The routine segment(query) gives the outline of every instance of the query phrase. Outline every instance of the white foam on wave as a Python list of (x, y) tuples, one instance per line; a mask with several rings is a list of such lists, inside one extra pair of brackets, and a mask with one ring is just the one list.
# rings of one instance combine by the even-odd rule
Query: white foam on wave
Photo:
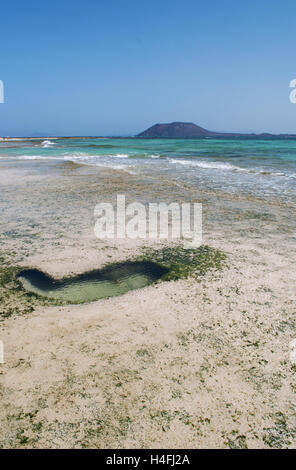
[(116, 154), (114, 155), (108, 155), (108, 157), (120, 158), (125, 159), (125, 158), (129, 158), (129, 155), (125, 154)]
[(63, 160), (63, 157), (56, 157), (41, 155), (24, 155), (15, 157), (13, 157), (19, 160), (45, 160), (49, 161), (54, 160)]
[(140, 158), (142, 157), (156, 159), (160, 158), (160, 155), (158, 154), (151, 154), (153, 155), (147, 154), (134, 153), (132, 154), (115, 154), (101, 155), (101, 157), (119, 158), (123, 159), (132, 158)]
[(234, 170), (245, 171), (244, 169), (227, 163), (212, 162), (194, 161), (184, 160), (170, 159), (170, 163), (185, 165), (207, 169), (211, 169), (230, 170)]
[(202, 161), (194, 161), (174, 159), (168, 159), (171, 163), (194, 167), (198, 167), (204, 169), (213, 169), (231, 171), (252, 174), (260, 175), (265, 176), (265, 175), (270, 176), (282, 177), (291, 178), (296, 178), (296, 173), (286, 174), (288, 173), (270, 171), (266, 169), (258, 168), (249, 168), (249, 169), (236, 166), (226, 162), (226, 163), (213, 162), (209, 161), (208, 162)]
[(49, 141), (50, 140), (45, 140), (41, 143), (41, 147), (44, 148), (48, 148), (53, 145), (55, 145), (55, 142)]
[(120, 154), (110, 155), (112, 154), (104, 155), (94, 155), (82, 152), (76, 152), (69, 154), (68, 152), (63, 154), (65, 159), (73, 158), (78, 159), (92, 159), (95, 161), (106, 158), (114, 158), (125, 159), (129, 158), (129, 154)]
[(47, 157), (39, 155), (24, 155), (16, 157), (17, 159), (22, 160), (38, 160), (49, 159), (49, 157)]
[[(103, 167), (117, 170), (121, 170), (131, 174), (135, 174), (135, 170), (138, 165), (133, 159), (133, 165), (129, 164), (131, 160), (128, 162), (116, 163), (117, 158), (118, 159), (126, 160), (131, 156), (126, 154), (106, 155), (93, 155), (83, 152), (75, 152), (70, 154), (66, 153), (59, 155), (52, 156), (46, 155), (24, 155), (13, 157), (19, 160), (41, 160), (45, 161), (56, 160), (73, 161), (71, 162), (87, 165)], [(195, 167), (207, 170), (212, 170), (229, 171), (243, 173), (251, 175), (257, 175), (263, 177), (270, 177), (296, 179), (296, 173), (282, 172), (264, 168), (244, 168), (233, 165), (227, 162), (203, 161), (189, 160), (173, 158), (169, 158), (167, 161), (172, 164), (181, 165), (185, 167)], [(148, 158), (156, 159), (160, 158), (160, 155), (147, 155)], [(8, 158), (5, 156), (0, 156), (0, 158)]]
[(117, 164), (113, 162), (105, 161), (103, 160), (102, 156), (93, 156), (80, 153), (79, 154), (75, 154), (62, 157), (66, 161), (71, 161), (75, 163), (79, 163), (85, 165), (95, 166), (117, 170), (121, 170), (131, 174), (135, 173), (131, 170), (132, 166), (127, 165), (123, 165)]

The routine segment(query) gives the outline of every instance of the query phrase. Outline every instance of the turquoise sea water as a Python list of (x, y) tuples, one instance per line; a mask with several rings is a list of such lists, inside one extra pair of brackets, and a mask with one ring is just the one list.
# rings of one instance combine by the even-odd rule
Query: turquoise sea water
[(184, 140), (120, 138), (103, 138), (101, 139), (73, 139), (65, 140), (61, 139), (24, 142), (13, 141), (0, 143), (0, 163), (7, 164), (33, 171), (38, 167), (39, 171), (48, 171), (50, 165), (64, 161), (71, 161), (83, 164), (115, 169), (142, 176), (150, 175), (176, 180), (180, 185), (189, 181), (198, 187), (225, 190), (232, 192), (244, 192), (260, 194), (265, 197), (276, 196), (295, 201), (296, 195), (296, 140), (275, 139), (271, 140), (245, 139), (214, 139), (210, 138), (189, 140)]

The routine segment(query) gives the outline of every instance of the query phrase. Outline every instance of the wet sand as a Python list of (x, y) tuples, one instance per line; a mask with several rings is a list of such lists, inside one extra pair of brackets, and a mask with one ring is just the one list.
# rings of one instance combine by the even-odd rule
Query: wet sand
[(192, 279), (165, 282), (129, 292), (125, 295), (81, 305), (47, 305), (35, 299), (25, 299), (13, 290), (8, 295), (6, 284), (0, 288), (2, 317), (0, 339), (4, 342), (5, 361), (0, 367), (1, 386), (0, 445), (5, 448), (230, 448), (277, 448), (296, 447), (295, 396), (295, 368), (289, 358), (289, 343), (296, 337), (295, 300), (295, 207), (273, 198), (263, 200), (252, 196), (202, 191), (190, 185), (183, 186), (172, 180), (142, 178), (122, 172), (68, 163), (55, 163), (46, 174), (40, 169), (32, 173), (25, 164), (17, 170), (2, 164), (0, 199), (2, 225), (0, 236), (3, 262), (24, 267), (34, 267), (59, 277), (99, 268), (109, 262), (125, 260), (150, 242), (123, 240), (115, 242), (95, 239), (93, 210), (98, 201), (115, 201), (117, 193), (126, 194), (127, 201), (154, 202), (203, 202), (204, 242), (227, 253), (227, 266), (221, 271), (210, 272), (199, 281)]

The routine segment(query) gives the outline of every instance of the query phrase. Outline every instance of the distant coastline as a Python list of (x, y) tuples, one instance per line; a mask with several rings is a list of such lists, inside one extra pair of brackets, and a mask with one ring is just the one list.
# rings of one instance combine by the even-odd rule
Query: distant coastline
[(203, 139), (212, 140), (210, 139), (232, 140), (296, 140), (296, 134), (272, 134), (268, 135), (262, 134), (232, 134), (230, 135), (221, 135), (205, 137), (151, 137), (129, 136), (72, 136), (40, 137), (22, 137), (0, 138), (0, 143), (17, 142), (23, 142), (51, 140), (69, 140), (108, 139), (135, 139), (142, 140), (140, 139), (150, 140), (156, 139), (171, 140), (175, 139), (178, 140), (205, 140)]

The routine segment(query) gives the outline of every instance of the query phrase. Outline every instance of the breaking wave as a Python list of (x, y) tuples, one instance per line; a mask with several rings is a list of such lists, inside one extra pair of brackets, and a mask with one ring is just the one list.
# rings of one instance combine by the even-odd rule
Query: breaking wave
[(245, 171), (244, 169), (230, 164), (228, 163), (210, 162), (192, 161), (186, 160), (170, 159), (170, 163), (185, 165), (207, 169), (211, 169), (230, 170), (238, 170)]
[(41, 143), (41, 147), (44, 148), (49, 148), (54, 145), (55, 145), (55, 143), (51, 141), (47, 140), (45, 140)]

